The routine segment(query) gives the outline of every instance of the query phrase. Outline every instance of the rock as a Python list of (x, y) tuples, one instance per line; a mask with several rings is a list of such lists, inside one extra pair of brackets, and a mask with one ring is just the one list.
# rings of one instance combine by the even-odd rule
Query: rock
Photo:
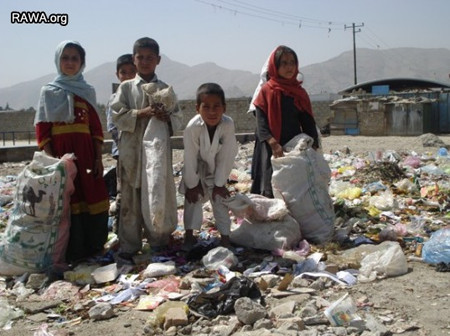
[(169, 308), (166, 313), (165, 316), (164, 329), (167, 330), (173, 326), (184, 326), (188, 324), (188, 318), (186, 313), (185, 310), (179, 307), (174, 307), (176, 308)]
[(278, 285), (278, 284), (280, 280), (280, 276), (273, 274), (269, 274), (261, 276), (262, 280), (264, 280), (267, 284), (268, 288), (272, 288)]
[(285, 317), (292, 317), (292, 314), (296, 306), (296, 302), (294, 301), (289, 301), (287, 302), (276, 306), (270, 310), (269, 314), (270, 318), (277, 319)]
[(254, 301), (247, 297), (243, 297), (236, 300), (234, 307), (238, 320), (247, 325), (253, 325), (257, 321), (265, 317), (266, 315), (266, 309), (260, 304)]
[(317, 313), (317, 308), (312, 304), (310, 303), (308, 304), (300, 310), (300, 316), (304, 318), (309, 317), (315, 316)]
[(38, 313), (48, 309), (53, 308), (61, 304), (63, 302), (60, 300), (50, 300), (46, 301), (22, 301), (17, 303), (17, 304), (25, 313), (32, 314)]
[(45, 274), (41, 273), (31, 273), (29, 277), (25, 287), (27, 288), (31, 288), (35, 290), (37, 290), (41, 288), (47, 277)]
[(261, 329), (270, 329), (274, 327), (273, 322), (269, 319), (264, 319), (266, 318), (258, 320), (254, 323), (253, 328), (254, 330)]
[(165, 329), (164, 335), (167, 336), (175, 336), (177, 333), (177, 328), (174, 326), (169, 327), (166, 331)]
[(90, 318), (94, 320), (105, 320), (111, 318), (115, 315), (114, 312), (113, 307), (111, 304), (107, 303), (98, 303), (98, 304), (91, 308), (88, 312)]
[(294, 317), (290, 318), (286, 318), (286, 319), (281, 318), (277, 320), (277, 325), (276, 323), (277, 330), (297, 330), (297, 331), (306, 329), (305, 328), (305, 324), (301, 317)]

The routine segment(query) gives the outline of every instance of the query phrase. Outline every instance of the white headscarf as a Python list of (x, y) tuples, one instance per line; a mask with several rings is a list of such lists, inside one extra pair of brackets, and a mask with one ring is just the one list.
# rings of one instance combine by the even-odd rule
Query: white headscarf
[(260, 90), (264, 83), (267, 82), (268, 66), (270, 58), (270, 54), (269, 56), (262, 67), (260, 74), (260, 80), (255, 90), (248, 110), (247, 113), (253, 113), (256, 109), (254, 102), (259, 93)]
[(42, 87), (41, 91), (34, 123), (35, 125), (40, 122), (64, 122), (71, 123), (74, 119), (74, 103), (73, 94), (85, 99), (96, 110), (96, 100), (95, 89), (84, 80), (82, 73), (85, 67), (85, 61), (81, 66), (78, 72), (72, 76), (67, 76), (61, 72), (60, 63), (61, 55), (64, 49), (69, 43), (81, 46), (77, 41), (66, 40), (60, 43), (57, 47), (55, 54), (55, 62), (58, 75), (53, 81)]
[[(261, 69), (260, 76), (260, 80), (255, 90), (248, 110), (247, 113), (254, 113), (256, 109), (254, 102), (260, 91), (262, 86), (267, 82), (268, 78), (268, 67), (270, 59), (271, 53), (263, 65)], [(300, 71), (296, 79), (303, 83), (303, 75)]]

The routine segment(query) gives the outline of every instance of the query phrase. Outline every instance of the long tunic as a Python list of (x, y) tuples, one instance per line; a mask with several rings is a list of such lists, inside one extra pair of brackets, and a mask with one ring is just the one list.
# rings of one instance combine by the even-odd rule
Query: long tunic
[(103, 179), (96, 179), (92, 172), (94, 165), (95, 157), (94, 142), (93, 138), (103, 142), (103, 134), (101, 122), (96, 111), (89, 103), (78, 96), (74, 95), (74, 110), (75, 118), (73, 123), (53, 122), (39, 122), (36, 126), (36, 134), (39, 148), (43, 149), (46, 144), (50, 143), (54, 157), (60, 157), (67, 153), (74, 153), (76, 157), (75, 163), (77, 168), (77, 174), (74, 181), (75, 191), (71, 197), (71, 214), (89, 213), (93, 215), (103, 213), (109, 209), (109, 198), (106, 186)]
[[(196, 114), (189, 122), (184, 131), (184, 162), (183, 179), (188, 189), (193, 188), (198, 185), (200, 180), (204, 181), (208, 177), (211, 181), (211, 186), (215, 185), (221, 187), (225, 185), (234, 163), (238, 148), (235, 134), (234, 121), (228, 116), (223, 116), (221, 121), (217, 126), (211, 142), (207, 127), (199, 114)], [(200, 169), (201, 164), (205, 167)]]
[[(263, 195), (269, 197), (273, 197), (271, 181), (273, 172), (271, 161), (272, 151), (270, 146), (266, 141), (273, 136), (268, 124), (267, 115), (257, 107), (255, 113), (257, 122), (255, 136), (256, 134), (255, 146), (253, 155), (251, 176), (253, 181), (250, 192)], [(316, 124), (314, 119), (309, 113), (299, 110), (295, 107), (293, 98), (283, 95), (281, 100), (282, 120), (281, 128), (280, 145), (283, 146), (294, 137), (301, 133), (306, 133), (314, 139), (314, 146), (318, 147), (318, 134)]]
[(226, 183), (232, 168), (234, 164), (238, 149), (238, 145), (236, 140), (234, 122), (229, 116), (223, 115), (221, 122), (217, 126), (212, 139), (211, 139), (206, 125), (198, 113), (189, 122), (184, 131), (183, 142), (184, 140), (184, 163), (182, 183), (180, 185), (180, 192), (185, 192), (185, 188), (191, 189), (195, 187), (201, 182), (205, 196), (204, 198), (195, 203), (189, 203), (185, 198), (184, 209), (184, 221), (185, 229), (200, 229), (203, 217), (202, 210), (202, 203), (209, 199), (211, 202), (215, 219), (215, 224), (217, 228), (222, 235), (229, 235), (231, 222), (228, 212), (228, 208), (223, 204), (221, 198), (212, 199), (212, 193), (214, 186), (223, 187)]
[[(134, 79), (128, 80), (121, 83), (111, 104), (113, 121), (120, 132), (119, 149), (120, 155), (119, 166), (120, 164), (121, 209), (119, 229), (120, 252), (134, 254), (142, 248), (142, 229), (146, 237), (153, 246), (168, 244), (162, 239), (156, 242), (152, 236), (153, 228), (150, 222), (148, 212), (142, 212), (150, 205), (142, 206), (143, 199), (141, 190), (144, 180), (148, 180), (148, 176), (143, 176), (143, 167), (153, 169), (146, 166), (150, 163), (145, 161), (144, 151), (144, 135), (149, 124), (150, 118), (138, 118), (138, 111), (149, 105), (142, 87), (147, 82), (138, 75)], [(175, 187), (172, 175), (172, 169), (171, 164), (166, 173), (171, 179), (167, 178), (167, 184), (173, 184), (174, 195), (172, 195), (175, 199)], [(158, 84), (159, 89), (167, 88), (167, 84), (160, 80), (155, 75), (151, 81)], [(173, 118), (181, 117), (181, 113), (177, 106), (172, 113)], [(173, 214), (167, 212), (167, 216), (176, 218), (176, 207)], [(169, 132), (166, 132), (167, 137), (166, 141), (170, 141)], [(171, 158), (171, 152), (166, 154)]]

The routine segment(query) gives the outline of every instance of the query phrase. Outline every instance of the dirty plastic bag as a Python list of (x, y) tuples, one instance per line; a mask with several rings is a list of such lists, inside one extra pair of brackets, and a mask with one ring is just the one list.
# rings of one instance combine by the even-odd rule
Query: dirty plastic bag
[(369, 205), (372, 206), (376, 207), (378, 209), (383, 211), (390, 210), (397, 208), (398, 206), (393, 194), (390, 190), (386, 190), (378, 195), (372, 196), (369, 200)]
[(366, 282), (371, 282), (378, 278), (392, 277), (405, 274), (408, 270), (407, 260), (398, 242), (386, 241), (379, 245), (380, 249), (367, 255), (362, 259), (357, 281)]
[(5, 230), (0, 237), (0, 275), (20, 275), (27, 272), (34, 273), (45, 272), (51, 270), (61, 272), (68, 268), (65, 257), (70, 228), (70, 197), (74, 190), (73, 181), (76, 175), (77, 169), (74, 162), (75, 158), (74, 154), (66, 154), (60, 159), (51, 157), (40, 151), (34, 153), (33, 159), (21, 172), (18, 176), (14, 196), (14, 205)]
[(269, 251), (273, 251), (278, 249), (289, 250), (298, 245), (298, 244), (302, 239), (299, 223), (290, 215), (286, 215), (282, 220), (272, 221), (244, 220), (236, 229), (232, 229), (230, 236), (230, 240), (234, 244), (241, 246)]
[(325, 315), (330, 322), (332, 326), (346, 326), (351, 324), (351, 322), (357, 321), (361, 321), (361, 317), (356, 314), (357, 310), (357, 306), (347, 292), (346, 294), (336, 301), (331, 304), (324, 312)]
[(209, 251), (202, 259), (203, 265), (208, 269), (213, 270), (217, 270), (221, 266), (225, 266), (230, 269), (238, 264), (238, 260), (234, 253), (227, 248), (220, 246)]
[(290, 249), (297, 245), (302, 239), (298, 222), (290, 215), (285, 202), (281, 199), (272, 199), (259, 195), (253, 194), (245, 195), (239, 193), (223, 201), (236, 217), (240, 217), (245, 219), (237, 227), (233, 225), (230, 237), (231, 242), (241, 246), (266, 250), (271, 251), (278, 249)]
[(232, 211), (235, 216), (259, 221), (269, 221), (280, 220), (289, 213), (289, 212), (285, 203), (282, 199), (272, 199), (261, 195), (253, 194), (244, 195), (244, 194), (238, 193), (222, 201)]
[(171, 261), (166, 261), (168, 262), (161, 262), (153, 263), (149, 264), (145, 270), (143, 272), (143, 278), (147, 278), (158, 277), (162, 276), (175, 274), (177, 270), (176, 269), (175, 262)]
[(275, 198), (283, 199), (286, 203), (292, 217), (296, 219), (300, 226), (300, 230), (303, 238), (314, 244), (320, 244), (325, 243), (331, 240), (334, 234), (334, 223), (335, 217), (333, 203), (328, 191), (328, 186), (331, 176), (331, 171), (322, 154), (311, 148), (311, 137), (305, 134), (300, 134), (295, 137), (285, 145), (285, 148), (293, 148), (293, 150), (282, 157), (271, 159), (273, 170), (272, 181), (272, 185)]
[(346, 181), (336, 180), (338, 179), (332, 179), (329, 185), (329, 194), (332, 196), (336, 196), (347, 189), (352, 187), (353, 186), (350, 182)]
[(237, 299), (243, 297), (247, 297), (262, 304), (264, 304), (261, 293), (257, 285), (253, 281), (246, 277), (233, 277), (219, 288), (219, 290), (212, 293), (207, 293), (203, 292), (197, 295), (191, 297), (188, 301), (188, 305), (190, 309), (210, 318), (214, 318), (219, 315), (225, 315), (234, 312), (234, 305)]
[(429, 240), (424, 243), (422, 250), (422, 256), (423, 260), (427, 263), (433, 264), (437, 264), (442, 262), (446, 263), (450, 263), (450, 227), (444, 228), (434, 232), (431, 236)]
[[(149, 242), (151, 246), (163, 246), (168, 244), (169, 236), (176, 228), (178, 219), (177, 214), (176, 188), (172, 168), (173, 170), (172, 162), (169, 123), (161, 121), (157, 118), (150, 118), (143, 136), (142, 143), (142, 161), (141, 174), (142, 178), (141, 183), (141, 202), (143, 218), (146, 226), (150, 234)], [(178, 118), (178, 113), (173, 113), (176, 108), (176, 97), (171, 86), (165, 87), (158, 83), (147, 83), (143, 87), (149, 105), (156, 103), (162, 104), (170, 114), (171, 125), (173, 129), (177, 129), (178, 125), (175, 128), (175, 122)]]

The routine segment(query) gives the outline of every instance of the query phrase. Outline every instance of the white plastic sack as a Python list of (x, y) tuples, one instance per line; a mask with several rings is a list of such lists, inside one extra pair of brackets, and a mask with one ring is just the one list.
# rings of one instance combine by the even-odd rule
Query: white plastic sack
[(271, 251), (279, 249), (289, 250), (298, 245), (302, 238), (298, 222), (288, 214), (283, 217), (283, 219), (275, 221), (261, 221), (246, 219), (235, 229), (232, 228), (230, 239), (233, 244), (258, 249)]
[(230, 269), (238, 264), (238, 260), (234, 253), (227, 248), (220, 246), (210, 250), (202, 259), (202, 262), (205, 267), (210, 270), (217, 270), (220, 266), (224, 266)]
[(244, 194), (238, 193), (222, 201), (224, 202), (233, 213), (237, 217), (258, 221), (275, 221), (283, 219), (289, 212), (284, 201), (280, 199), (272, 199), (261, 195), (253, 194), (244, 195)]
[(166, 261), (168, 262), (153, 263), (149, 264), (145, 270), (143, 272), (143, 278), (150, 278), (162, 276), (175, 274), (176, 272), (176, 267), (174, 262), (172, 261)]
[(322, 154), (311, 148), (311, 142), (306, 138), (312, 138), (305, 134), (300, 134), (292, 139), (285, 147), (293, 150), (284, 156), (279, 158), (272, 157), (272, 165), (273, 169), (272, 184), (274, 196), (284, 200), (292, 217), (299, 223), (302, 237), (312, 243), (317, 244), (324, 243), (332, 239), (334, 232), (334, 222), (335, 216), (332, 201), (328, 191), (328, 185), (330, 181), (331, 171)]
[(47, 156), (44, 152), (35, 152), (32, 162), (18, 175), (14, 200), (14, 208), (8, 221), (6, 230), (0, 239), (0, 274), (7, 275), (18, 275), (28, 272), (43, 272), (52, 267), (61, 271), (66, 268), (65, 255), (69, 234), (70, 220), (69, 222), (70, 196), (74, 191), (73, 181), (77, 170), (73, 160), (73, 154), (66, 154), (60, 159)]
[[(168, 123), (162, 121), (156, 118), (151, 118), (148, 124), (143, 137), (142, 176), (141, 201), (142, 211), (146, 227), (149, 231), (150, 239), (149, 243), (154, 246), (167, 245), (170, 234), (175, 230), (177, 223), (177, 213), (176, 190), (172, 169), (172, 155), (170, 141), (170, 133)], [(158, 103), (163, 104), (168, 112), (172, 112), (176, 105), (176, 97), (171, 87), (163, 88), (154, 83), (149, 83), (142, 87), (147, 94), (148, 103)]]
[(408, 272), (407, 260), (398, 242), (386, 241), (379, 245), (378, 250), (365, 256), (362, 260), (358, 276), (358, 281), (365, 282), (371, 282), (378, 278), (392, 277), (402, 275)]
[(279, 199), (272, 199), (259, 195), (253, 194), (245, 195), (239, 193), (222, 201), (227, 205), (234, 215), (245, 219), (237, 228), (232, 227), (230, 236), (230, 240), (235, 244), (242, 246), (271, 251), (278, 249), (291, 249), (302, 239), (298, 223), (295, 219), (288, 215), (288, 210), (283, 200)]

